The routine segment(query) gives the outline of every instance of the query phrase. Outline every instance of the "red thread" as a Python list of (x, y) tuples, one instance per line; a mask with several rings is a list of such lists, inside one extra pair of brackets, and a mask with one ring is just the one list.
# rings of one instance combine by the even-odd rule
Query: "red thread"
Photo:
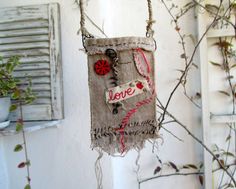
[(121, 150), (121, 154), (123, 154), (125, 150), (124, 131), (124, 130), (133, 114), (135, 114), (139, 108), (145, 105), (150, 103), (155, 95), (155, 87), (154, 87), (150, 77), (149, 74), (151, 72), (151, 68), (150, 64), (147, 59), (144, 53), (141, 49), (136, 49), (134, 50), (138, 52), (136, 53), (140, 53), (143, 59), (147, 66), (147, 75), (143, 70), (143, 66), (139, 57), (135, 54), (134, 55), (135, 63), (138, 64), (137, 68), (141, 75), (146, 79), (151, 90), (151, 97), (148, 98), (144, 100), (137, 102), (134, 108), (128, 111), (126, 115), (123, 119), (121, 124), (121, 128), (115, 130), (119, 131), (121, 136), (120, 137)]
[(148, 61), (143, 51), (141, 51), (143, 50), (139, 48), (135, 50), (141, 54), (143, 58), (145, 63), (146, 63), (147, 67), (147, 72), (150, 73), (151, 69), (150, 63)]
[(121, 98), (121, 100), (126, 98), (126, 96), (131, 96), (135, 93), (135, 89), (129, 88), (125, 90), (120, 92), (117, 92), (113, 94), (113, 91), (111, 90), (109, 90), (109, 97), (108, 101), (120, 100)]

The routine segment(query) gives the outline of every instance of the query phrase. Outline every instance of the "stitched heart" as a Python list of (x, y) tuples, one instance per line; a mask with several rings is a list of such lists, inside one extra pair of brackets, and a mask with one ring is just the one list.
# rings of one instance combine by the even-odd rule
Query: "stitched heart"
[(137, 88), (139, 89), (143, 89), (144, 86), (143, 85), (141, 82), (138, 82), (136, 85)]

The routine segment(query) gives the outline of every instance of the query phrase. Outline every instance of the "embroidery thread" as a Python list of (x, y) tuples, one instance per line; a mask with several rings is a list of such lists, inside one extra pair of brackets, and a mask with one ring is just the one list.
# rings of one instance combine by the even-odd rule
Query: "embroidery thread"
[[(134, 56), (135, 62), (138, 66), (137, 67), (140, 74), (145, 78), (148, 83), (151, 90), (151, 97), (148, 98), (142, 101), (137, 102), (134, 108), (129, 111), (128, 112), (124, 118), (123, 117), (121, 128), (117, 129), (116, 130), (120, 132), (120, 140), (121, 150), (120, 150), (122, 154), (125, 152), (126, 148), (124, 138), (125, 127), (126, 127), (130, 119), (138, 110), (140, 108), (143, 106), (148, 104), (153, 101), (153, 99), (155, 95), (155, 89), (152, 83), (150, 76), (151, 69), (150, 64), (147, 59), (143, 51), (139, 48), (138, 48), (134, 50)], [(146, 68), (147, 72), (146, 74), (144, 70), (145, 68), (145, 66), (146, 64), (147, 70)], [(144, 65), (143, 65), (142, 62), (146, 63)], [(140, 57), (141, 54), (141, 59)]]

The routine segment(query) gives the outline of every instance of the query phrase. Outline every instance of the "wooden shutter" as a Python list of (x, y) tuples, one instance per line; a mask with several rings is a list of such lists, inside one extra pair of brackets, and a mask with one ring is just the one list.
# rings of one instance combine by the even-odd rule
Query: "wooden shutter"
[[(59, 5), (55, 3), (50, 4), (2, 8), (0, 10), (0, 55), (3, 56), (4, 60), (14, 55), (20, 56), (20, 60), (22, 63), (13, 74), (20, 79), (22, 84), (26, 83), (26, 76), (31, 77), (33, 85), (32, 88), (37, 97), (33, 104), (24, 106), (23, 109), (23, 115), (25, 120), (54, 120), (63, 118), (62, 70), (60, 46), (60, 18)], [(19, 118), (19, 112), (15, 112), (10, 115), (12, 120)]]

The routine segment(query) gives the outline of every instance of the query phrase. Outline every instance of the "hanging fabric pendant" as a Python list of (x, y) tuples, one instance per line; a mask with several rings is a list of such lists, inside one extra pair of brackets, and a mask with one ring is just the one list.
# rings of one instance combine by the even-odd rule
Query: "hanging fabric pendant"
[[(151, 38), (133, 37), (122, 37), (124, 38), (88, 39), (85, 42), (88, 56), (89, 78), (91, 110), (91, 134), (92, 146), (95, 148), (99, 148), (110, 154), (119, 153), (123, 154), (131, 149), (136, 148), (141, 149), (147, 139), (154, 139), (158, 138), (158, 124), (156, 120), (155, 88), (154, 87), (154, 59), (155, 43)], [(93, 72), (93, 66), (92, 62), (95, 62), (102, 56), (109, 59), (111, 70), (108, 77), (99, 77), (98, 73)], [(115, 86), (111, 85), (110, 77), (116, 80)], [(125, 108), (122, 109), (121, 102)], [(112, 49), (108, 53), (108, 49)], [(115, 69), (113, 66), (115, 63)]]
[[(92, 148), (98, 149), (106, 152), (110, 154), (118, 153), (122, 154), (134, 148), (140, 149), (144, 146), (146, 139), (156, 139), (159, 137), (158, 133), (159, 127), (156, 118), (156, 94), (155, 89), (154, 52), (156, 49), (156, 44), (153, 38), (153, 34), (152, 25), (153, 25), (151, 0), (147, 0), (149, 16), (146, 29), (146, 37), (132, 37), (110, 38), (96, 38), (88, 32), (85, 26), (85, 13), (82, 5), (83, 0), (80, 0), (82, 38), (84, 47), (88, 56), (89, 83), (90, 97), (91, 119), (91, 138)], [(100, 77), (106, 75), (108, 77)]]

